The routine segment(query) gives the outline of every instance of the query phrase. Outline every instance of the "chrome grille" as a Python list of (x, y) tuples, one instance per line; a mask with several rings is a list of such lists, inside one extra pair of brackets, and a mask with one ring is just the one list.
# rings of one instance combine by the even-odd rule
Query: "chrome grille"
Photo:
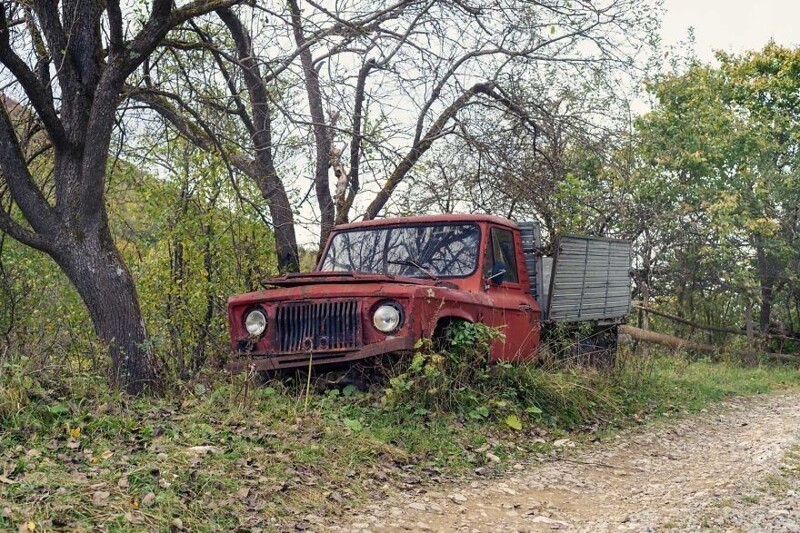
[(278, 351), (282, 353), (291, 353), (315, 351), (342, 351), (355, 349), (360, 346), (360, 321), (358, 301), (353, 299), (306, 302), (295, 302), (283, 304), (278, 307), (276, 315), (277, 345)]

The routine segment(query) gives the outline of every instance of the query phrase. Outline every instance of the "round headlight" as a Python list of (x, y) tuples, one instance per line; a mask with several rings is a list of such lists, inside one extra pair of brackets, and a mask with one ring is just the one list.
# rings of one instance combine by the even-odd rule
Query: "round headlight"
[(260, 336), (265, 331), (267, 324), (267, 320), (265, 314), (260, 310), (256, 309), (249, 312), (245, 318), (245, 326), (248, 332), (252, 336)]
[(400, 311), (396, 306), (385, 304), (378, 307), (375, 311), (373, 317), (374, 326), (380, 331), (386, 333), (390, 333), (399, 327), (401, 320), (401, 315)]

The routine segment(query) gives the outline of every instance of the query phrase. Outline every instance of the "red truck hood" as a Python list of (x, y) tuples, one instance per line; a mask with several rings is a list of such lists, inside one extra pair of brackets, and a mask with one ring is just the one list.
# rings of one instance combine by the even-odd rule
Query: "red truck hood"
[(455, 289), (459, 287), (450, 281), (375, 274), (369, 274), (345, 272), (312, 272), (299, 274), (290, 274), (282, 277), (267, 279), (262, 283), (275, 288), (233, 296), (228, 301), (229, 305), (239, 305), (262, 301), (273, 301), (297, 299), (353, 296), (357, 293), (367, 296), (381, 295), (411, 296), (410, 287), (445, 289)]
[(280, 277), (267, 279), (263, 283), (267, 285), (282, 287), (292, 287), (308, 285), (331, 284), (389, 283), (396, 283), (433, 286), (438, 285), (448, 285), (446, 281), (437, 281), (425, 278), (406, 277), (380, 274), (369, 274), (353, 272), (310, 272), (290, 274)]

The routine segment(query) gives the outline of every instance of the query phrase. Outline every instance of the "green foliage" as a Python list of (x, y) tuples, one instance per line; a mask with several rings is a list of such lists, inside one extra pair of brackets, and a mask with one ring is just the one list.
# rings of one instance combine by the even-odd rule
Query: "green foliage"
[(121, 177), (120, 186), (124, 191), (116, 202), (119, 225), (117, 233), (128, 245), (122, 247), (135, 277), (151, 341), (165, 368), (175, 377), (185, 378), (195, 373), (208, 361), (219, 361), (228, 351), (226, 302), (229, 295), (256, 290), (261, 280), (275, 273), (274, 247), (271, 233), (262, 221), (242, 210), (222, 160), (178, 142), (160, 149), (172, 164), (167, 182), (162, 183), (136, 172)]
[(489, 374), (487, 363), (490, 350), (493, 342), (502, 342), (502, 335), (499, 331), (484, 324), (461, 321), (453, 321), (435, 339), (422, 341), (411, 357), (406, 370), (391, 378), (382, 400), (386, 408), (410, 410), (440, 410), (472, 413), (473, 418), (483, 416), (476, 409), (483, 408), (473, 386), (487, 381)]
[[(448, 327), (439, 343), (423, 343), (411, 357), (404, 371), (391, 378), (380, 400), (386, 410), (411, 419), (426, 418), (435, 413), (450, 413), (464, 421), (496, 423), (516, 431), (541, 425), (571, 430), (593, 424), (615, 424), (663, 400), (678, 405), (699, 405), (710, 400), (718, 400), (739, 390), (754, 393), (768, 391), (772, 378), (778, 383), (798, 380), (796, 371), (783, 367), (755, 367), (749, 380), (742, 380), (736, 363), (715, 365), (705, 362), (689, 363), (683, 360), (640, 359), (622, 350), (615, 368), (601, 371), (577, 365), (525, 363), (515, 364), (499, 362), (488, 368), (486, 363), (491, 343), (503, 341), (498, 331), (481, 324), (455, 322)], [(553, 332), (557, 345), (575, 344), (574, 331)], [(592, 328), (586, 325), (577, 333), (587, 334)]]
[[(223, 162), (218, 158), (193, 149), (177, 140), (151, 152), (169, 162), (169, 169), (155, 177), (127, 162), (117, 161), (109, 171), (108, 212), (117, 243), (135, 279), (146, 326), (163, 375), (172, 382), (177, 378), (187, 379), (208, 362), (216, 362), (225, 357), (229, 346), (225, 304), (230, 295), (258, 289), (262, 279), (276, 273), (272, 233), (247, 203), (260, 194), (245, 182), (235, 188)], [(9, 358), (30, 357), (36, 367), (58, 364), (65, 373), (90, 369), (102, 376), (107, 363), (104, 352), (94, 339), (92, 326), (81, 299), (51, 259), (4, 236), (0, 242), (0, 296), (11, 305), (0, 305), (0, 364), (4, 348)]]
[[(511, 364), (497, 361), (491, 368), (487, 364), (489, 352), (493, 342), (503, 342), (499, 331), (480, 323), (452, 322), (437, 342), (423, 343), (411, 357), (406, 370), (391, 378), (381, 400), (386, 409), (413, 416), (426, 416), (430, 413), (445, 412), (452, 413), (465, 420), (502, 422), (507, 427), (518, 430), (528, 423), (558, 426), (571, 428), (614, 413), (619, 409), (617, 387), (621, 386), (616, 374), (575, 367), (557, 373), (535, 363)], [(641, 384), (628, 382), (625, 387), (635, 387)]]
[[(647, 87), (653, 99), (653, 110), (635, 119), (631, 133), (621, 133), (605, 145), (569, 140), (557, 157), (562, 174), (553, 180), (552, 211), (532, 200), (532, 205), (545, 226), (559, 231), (622, 236), (634, 240), (637, 289), (647, 286), (652, 304), (695, 322), (743, 329), (749, 312), (756, 328), (783, 334), (800, 331), (800, 240), (796, 239), (800, 231), (800, 117), (797, 104), (800, 92), (800, 50), (771, 43), (759, 50), (737, 55), (720, 53), (715, 64), (702, 64), (692, 57), (674, 61), (672, 72), (651, 77)], [(654, 318), (655, 329), (685, 336), (695, 333), (692, 329)], [(773, 341), (767, 349), (775, 351), (797, 349), (797, 343)], [(702, 341), (719, 343), (732, 340), (717, 334)]]
[(643, 237), (643, 254), (657, 258), (658, 264), (649, 265), (650, 280), (662, 302), (683, 316), (707, 323), (724, 325), (743, 324), (747, 307), (755, 306), (755, 326), (786, 331), (800, 331), (800, 294), (796, 291), (800, 260), (798, 209), (800, 205), (800, 116), (796, 105), (800, 88), (800, 49), (788, 49), (770, 42), (763, 50), (736, 55), (718, 54), (719, 66), (693, 62), (683, 73), (660, 76), (649, 87), (658, 102), (654, 109), (636, 122), (637, 136), (634, 155), (640, 160), (637, 171), (628, 185), (632, 215), (628, 230)]

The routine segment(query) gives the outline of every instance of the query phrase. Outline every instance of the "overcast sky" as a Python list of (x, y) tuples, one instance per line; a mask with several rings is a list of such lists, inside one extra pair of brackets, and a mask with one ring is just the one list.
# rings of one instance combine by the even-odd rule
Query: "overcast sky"
[(667, 11), (663, 21), (662, 34), (664, 45), (674, 44), (686, 37), (688, 27), (695, 27), (696, 47), (697, 54), (700, 60), (711, 60), (715, 49), (738, 52), (761, 48), (771, 37), (780, 44), (792, 46), (800, 44), (800, 1), (796, 0), (663, 0)]

